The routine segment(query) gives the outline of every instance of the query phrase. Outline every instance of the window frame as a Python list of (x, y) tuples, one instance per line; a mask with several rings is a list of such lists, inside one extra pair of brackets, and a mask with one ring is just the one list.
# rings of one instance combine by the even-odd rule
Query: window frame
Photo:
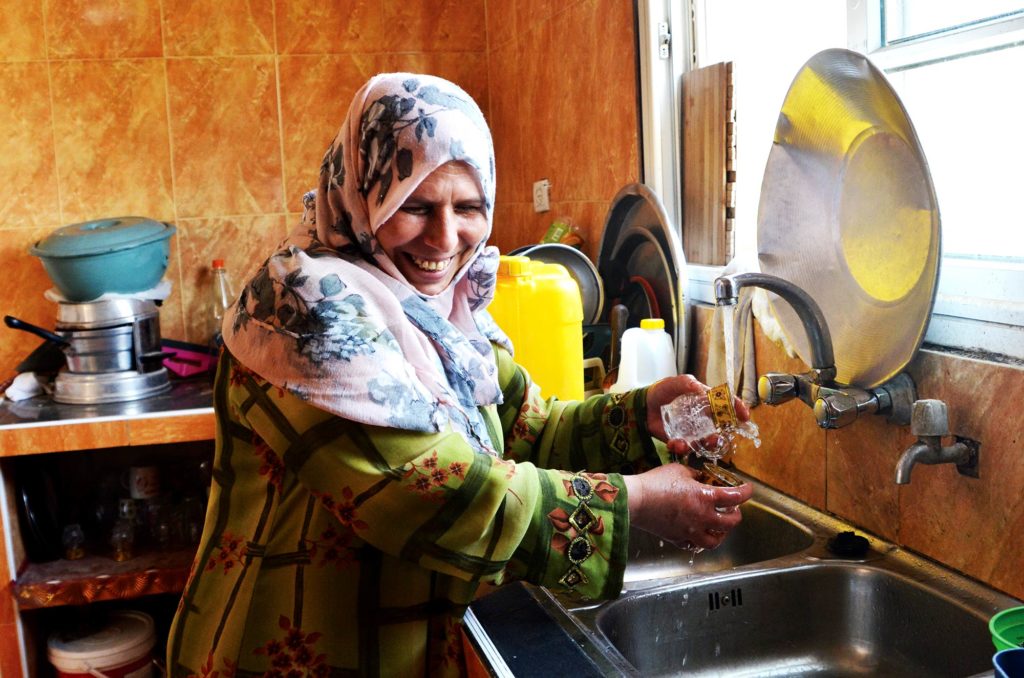
[[(1017, 360), (1024, 360), (1024, 259), (943, 255), (940, 265), (940, 276), (934, 307), (925, 338), (927, 344), (973, 352), (991, 353)], [(849, 4), (847, 10), (848, 48), (865, 54), (883, 73), (897, 72), (957, 58), (1013, 47), (1024, 47), (1024, 15), (1019, 14), (972, 22), (962, 26), (900, 39), (884, 45), (881, 23), (882, 0), (866, 0)]]

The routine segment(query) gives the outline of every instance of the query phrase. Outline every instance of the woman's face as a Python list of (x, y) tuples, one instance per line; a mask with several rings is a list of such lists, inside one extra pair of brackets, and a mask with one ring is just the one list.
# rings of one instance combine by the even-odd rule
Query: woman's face
[(456, 273), (486, 235), (488, 227), (483, 196), (470, 168), (462, 162), (450, 162), (433, 171), (413, 192), (395, 214), (377, 229), (376, 237), (380, 245), (409, 283), (425, 295), (437, 295), (448, 286)]

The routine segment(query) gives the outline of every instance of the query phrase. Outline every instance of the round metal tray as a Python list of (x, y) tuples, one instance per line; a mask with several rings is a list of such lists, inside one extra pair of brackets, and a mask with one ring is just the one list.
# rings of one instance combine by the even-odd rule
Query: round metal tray
[[(902, 371), (921, 345), (931, 312), (939, 274), (940, 224), (937, 202), (923, 151), (905, 109), (881, 72), (865, 56), (843, 49), (829, 49), (814, 56), (798, 72), (783, 103), (762, 185), (758, 217), (758, 253), (761, 271), (795, 283), (814, 298), (826, 318), (833, 341), (838, 382), (863, 387), (878, 386)], [(805, 363), (810, 361), (808, 342), (798, 317), (786, 303), (774, 298), (773, 309), (791, 343)]]
[(563, 265), (576, 282), (580, 290), (583, 309), (583, 324), (593, 324), (599, 322), (605, 301), (602, 281), (595, 266), (586, 255), (576, 248), (560, 243), (543, 243), (518, 248), (509, 252), (510, 256), (519, 255), (528, 257), (533, 260)]
[[(677, 371), (685, 373), (688, 356), (687, 317), (685, 302), (685, 292), (687, 281), (684, 255), (677, 233), (671, 224), (660, 198), (648, 187), (642, 184), (635, 183), (624, 186), (613, 199), (606, 219), (598, 254), (598, 268), (603, 278), (611, 268), (618, 266), (627, 280), (634, 277), (644, 278), (653, 290), (666, 330), (673, 339), (677, 356)], [(605, 311), (601, 317), (606, 317), (614, 300), (605, 279)], [(639, 318), (630, 318), (630, 325), (639, 324)]]

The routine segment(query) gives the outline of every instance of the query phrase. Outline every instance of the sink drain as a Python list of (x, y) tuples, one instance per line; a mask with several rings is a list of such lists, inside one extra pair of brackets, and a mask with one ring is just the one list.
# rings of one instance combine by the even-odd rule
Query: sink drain
[(718, 610), (724, 607), (738, 607), (743, 605), (742, 598), (742, 588), (734, 588), (725, 593), (715, 592), (709, 592), (709, 610), (713, 611)]

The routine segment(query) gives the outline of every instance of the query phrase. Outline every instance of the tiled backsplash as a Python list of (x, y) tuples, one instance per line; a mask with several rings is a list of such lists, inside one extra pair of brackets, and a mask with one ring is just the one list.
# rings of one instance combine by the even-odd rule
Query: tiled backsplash
[[(302, 193), (314, 186), (321, 155), (338, 129), (354, 90), (375, 72), (404, 70), (434, 73), (458, 82), (482, 105), (496, 139), (498, 195), (493, 242), (505, 251), (538, 240), (553, 218), (566, 213), (583, 226), (587, 251), (594, 255), (608, 205), (620, 185), (638, 180), (638, 153), (632, 4), (613, 0), (349, 0), (335, 3), (269, 0), (24, 0), (0, 5), (0, 204), (0, 254), (11, 282), (0, 290), (3, 311), (50, 328), (57, 311), (42, 295), (51, 286), (39, 262), (27, 254), (28, 246), (64, 224), (112, 216), (141, 215), (177, 224), (168, 276), (175, 288), (160, 312), (163, 337), (204, 341), (210, 260), (223, 257), (237, 284), (297, 220)], [(25, 334), (0, 342), (0, 376), (7, 375), (27, 352)], [(552, 212), (533, 213), (530, 184), (539, 177), (552, 180)]]
[[(57, 227), (78, 221), (129, 214), (171, 221), (177, 225), (168, 277), (175, 287), (161, 314), (163, 336), (203, 342), (210, 260), (224, 257), (237, 282), (295, 222), (302, 194), (314, 185), (322, 153), (338, 129), (354, 90), (376, 71), (401, 70), (433, 72), (461, 83), (487, 110), (488, 98), (484, 0), (348, 0), (334, 4), (303, 0), (226, 0), (214, 3), (185, 0), (30, 0), (2, 3), (0, 13), (0, 119), (0, 253), (9, 274), (0, 295), (3, 311), (49, 328), (57, 311), (42, 295), (50, 284), (38, 261), (27, 254), (27, 247)], [(31, 346), (23, 333), (0, 342), (0, 368), (7, 375)]]
[[(887, 424), (882, 416), (864, 416), (845, 428), (827, 431), (817, 428), (811, 408), (796, 400), (775, 407), (762, 405), (753, 409), (753, 418), (760, 428), (762, 444), (758, 449), (744, 441), (733, 459), (738, 468), (803, 501), (842, 517), (872, 533), (941, 562), (1019, 598), (1024, 598), (1024, 442), (1024, 435), (1016, 405), (1024, 400), (1024, 367), (968, 358), (937, 350), (921, 350), (907, 368), (916, 385), (918, 398), (941, 399), (948, 405), (950, 432), (980, 441), (980, 478), (961, 476), (952, 464), (915, 466), (910, 485), (895, 485), (896, 462), (915, 439), (909, 428)], [(808, 368), (765, 337), (758, 329), (755, 341), (757, 372), (804, 372)], [(694, 311), (694, 348), (690, 358), (691, 371), (703, 379), (714, 310), (700, 305)]]

